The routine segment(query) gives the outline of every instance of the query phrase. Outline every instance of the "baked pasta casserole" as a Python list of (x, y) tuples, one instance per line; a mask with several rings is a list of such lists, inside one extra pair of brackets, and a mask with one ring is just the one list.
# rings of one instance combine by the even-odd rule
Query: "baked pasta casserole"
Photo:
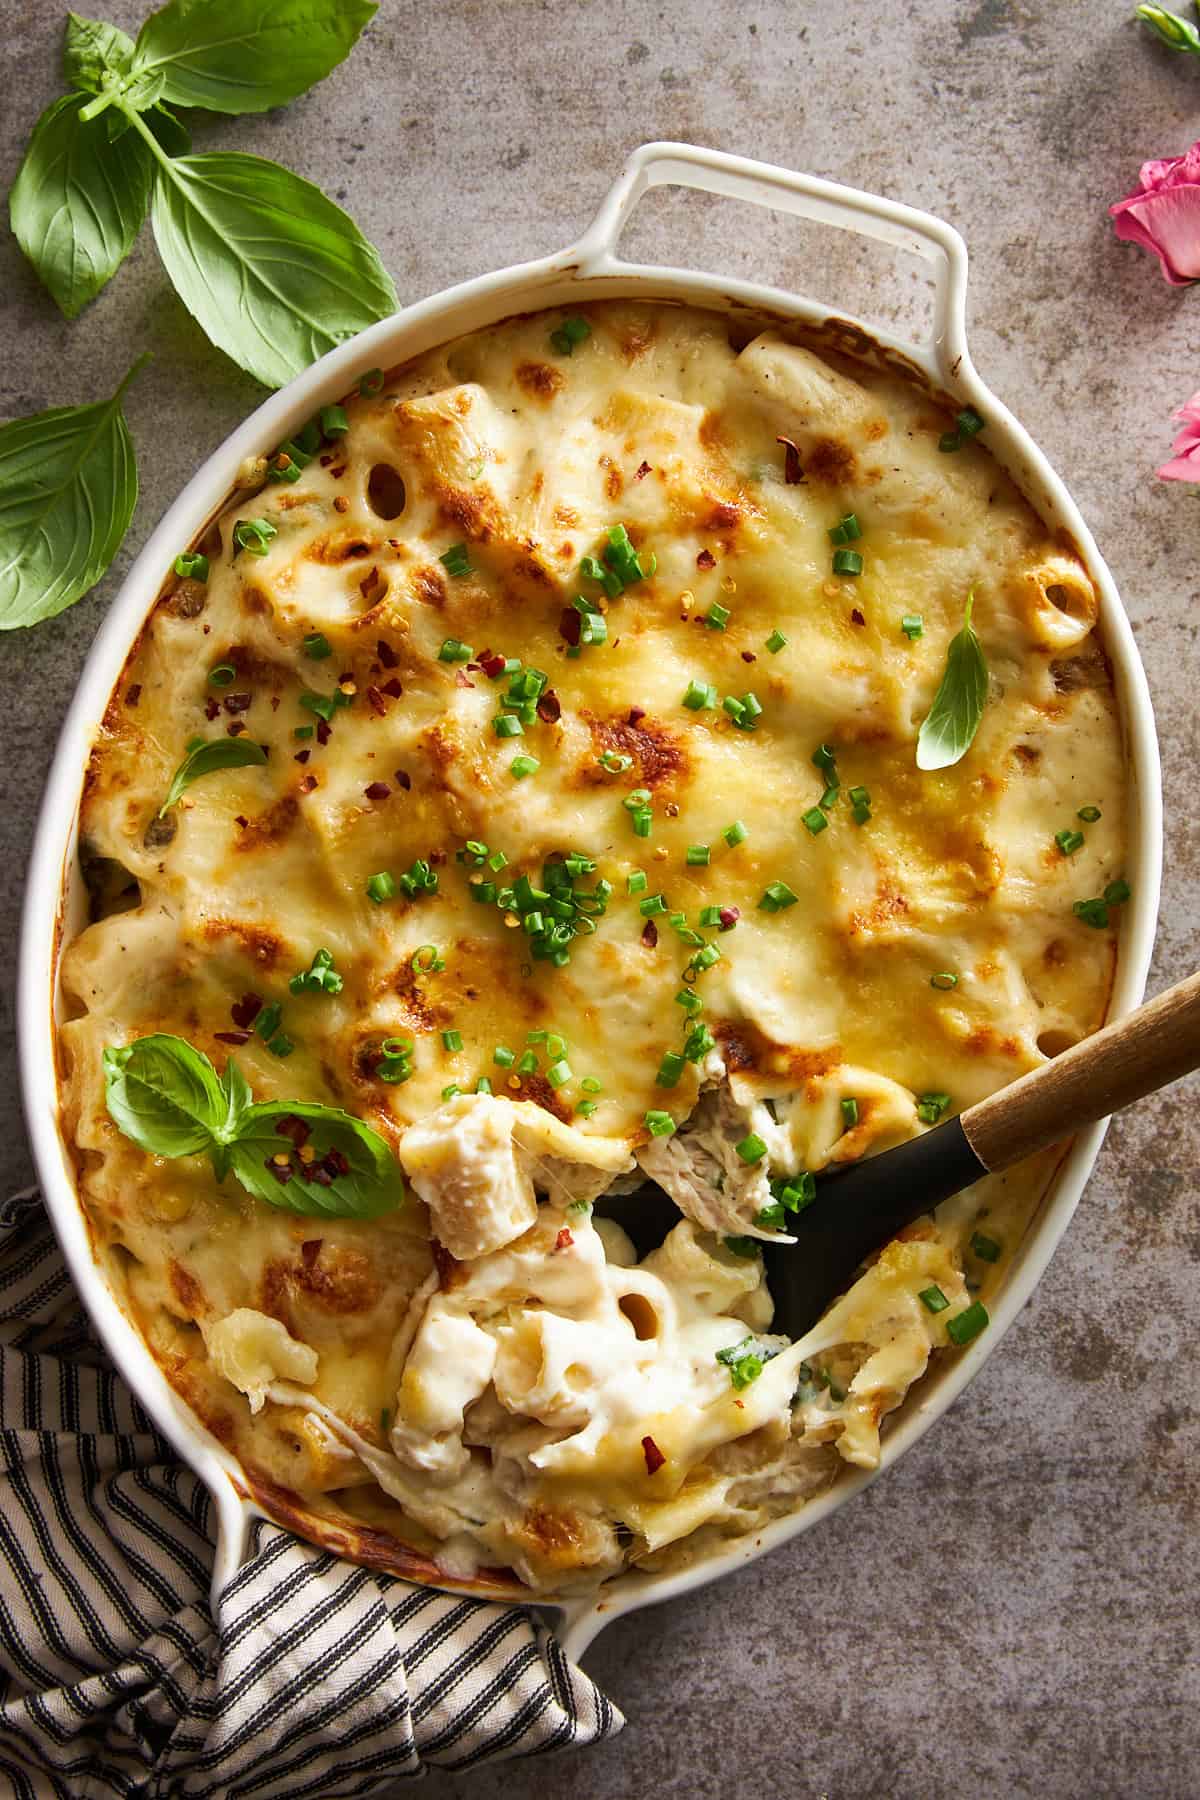
[[(880, 1452), (880, 1423), (930, 1367), (976, 1332), (1054, 1165), (1051, 1156), (982, 1182), (887, 1246), (798, 1343), (774, 1332), (760, 1245), (788, 1239), (820, 1172), (921, 1133), (1098, 1027), (1107, 1007), (1123, 882), (1125, 779), (1120, 727), (1091, 581), (1071, 543), (1049, 531), (987, 451), (987, 420), (952, 407), (897, 362), (841, 337), (674, 306), (617, 302), (512, 319), (380, 372), (246, 468), (234, 496), (171, 573), (114, 692), (87, 771), (79, 845), (92, 916), (61, 956), (63, 1112), (96, 1253), (166, 1376), (237, 1459), (261, 1504), (319, 1541), (417, 1577), (561, 1593), (752, 1531)], [(673, 1200), (679, 1221), (650, 1248), (625, 1230), (647, 1181)], [(917, 754), (938, 705), (957, 715), (940, 754)]]

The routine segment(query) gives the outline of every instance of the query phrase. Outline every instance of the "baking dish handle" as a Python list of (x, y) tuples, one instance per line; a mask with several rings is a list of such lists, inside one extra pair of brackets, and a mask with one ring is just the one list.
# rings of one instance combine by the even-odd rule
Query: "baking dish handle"
[(907, 206), (816, 177), (702, 147), (682, 143), (656, 142), (640, 146), (630, 157), (585, 234), (568, 254), (584, 276), (598, 276), (629, 268), (618, 255), (619, 240), (638, 202), (650, 188), (667, 185), (683, 186), (750, 203), (871, 237), (919, 256), (933, 265), (935, 289), (932, 341), (943, 370), (953, 377), (965, 356), (965, 302), (967, 255), (963, 240), (953, 228), (937, 218)]

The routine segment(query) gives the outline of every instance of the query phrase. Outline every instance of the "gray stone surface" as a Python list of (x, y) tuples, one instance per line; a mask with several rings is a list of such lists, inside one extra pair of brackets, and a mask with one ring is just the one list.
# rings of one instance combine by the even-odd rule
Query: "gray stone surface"
[[(653, 136), (691, 139), (836, 177), (937, 211), (962, 229), (972, 251), (971, 340), (980, 369), (1034, 432), (1077, 496), (1121, 585), (1150, 675), (1163, 740), (1170, 826), (1156, 985), (1192, 968), (1197, 953), (1196, 654), (1200, 510), (1193, 495), (1152, 481), (1169, 440), (1168, 411), (1197, 387), (1198, 298), (1167, 287), (1141, 253), (1114, 244), (1103, 209), (1131, 186), (1142, 158), (1183, 151), (1200, 126), (1200, 66), (1164, 51), (1130, 22), (1124, 0), (911, 0), (840, 6), (809, 0), (657, 0), (650, 7), (619, 0), (389, 0), (353, 61), (309, 97), (270, 119), (197, 121), (196, 141), (276, 155), (342, 199), (378, 244), (405, 298), (558, 246), (580, 231), (630, 147)], [(975, 1795), (1182, 1796), (1196, 1792), (1195, 1560), (1197, 1148), (1194, 1083), (1118, 1121), (1067, 1241), (1034, 1299), (976, 1385), (896, 1471), (826, 1526), (720, 1587), (612, 1626), (587, 1661), (631, 1720), (621, 1739), (588, 1757), (431, 1780), (428, 1793), (459, 1796), (836, 1796), (838, 1800)], [(144, 346), (156, 356), (128, 399), (144, 494), (126, 548), (101, 589), (59, 622), (0, 641), (4, 721), (0, 869), (5, 1187), (27, 1175), (11, 1037), (14, 936), (37, 798), (81, 659), (133, 553), (191, 470), (258, 400), (256, 387), (209, 347), (174, 299), (146, 231), (128, 266), (81, 322), (64, 323), (7, 239), (0, 246), (0, 417), (100, 396)], [(904, 321), (916, 316), (920, 293), (910, 268), (765, 214), (671, 194), (644, 208), (634, 235), (645, 253), (752, 274)], [(0, 0), (0, 172), (9, 180), (28, 126), (58, 90), (59, 7)], [(134, 30), (143, 8), (116, 0), (106, 15)]]

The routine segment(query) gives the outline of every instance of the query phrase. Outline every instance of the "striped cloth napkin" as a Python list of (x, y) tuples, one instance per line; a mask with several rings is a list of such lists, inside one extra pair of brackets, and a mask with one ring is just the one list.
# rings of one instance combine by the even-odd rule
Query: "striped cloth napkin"
[(215, 1623), (207, 1601), (211, 1560), (206, 1489), (175, 1456), (108, 1363), (83, 1314), (36, 1192), (0, 1206), (0, 1686), (0, 1773), (15, 1796), (61, 1795), (66, 1800), (201, 1800), (363, 1796), (427, 1771), (593, 1744), (621, 1729), (622, 1716), (527, 1611), (419, 1588), (338, 1560), (271, 1524), (259, 1524), (252, 1555), (221, 1595)]

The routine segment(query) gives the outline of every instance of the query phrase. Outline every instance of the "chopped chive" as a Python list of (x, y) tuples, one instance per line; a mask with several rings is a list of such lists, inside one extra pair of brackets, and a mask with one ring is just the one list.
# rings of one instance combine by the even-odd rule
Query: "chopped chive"
[(937, 1314), (947, 1309), (951, 1302), (938, 1285), (932, 1285), (918, 1293), (918, 1298), (931, 1314)]
[(504, 1068), (512, 1067), (516, 1059), (513, 1051), (504, 1045), (497, 1045), (493, 1052), (493, 1062), (498, 1066)]
[(438, 559), (451, 577), (464, 577), (472, 572), (468, 551), (464, 543), (460, 542), (449, 547), (445, 552), (441, 553)]
[(184, 552), (177, 556), (173, 565), (175, 574), (182, 578), (193, 579), (203, 583), (207, 581), (209, 574), (209, 559), (201, 553)]
[(384, 871), (371, 875), (365, 885), (367, 895), (377, 905), (394, 897), (397, 892), (397, 882), (390, 872)]
[(497, 850), (487, 857), (488, 867), (497, 872), (505, 868), (509, 860), (503, 851)]
[(997, 1263), (1002, 1251), (1002, 1245), (996, 1240), (980, 1232), (975, 1232), (970, 1239), (970, 1249), (979, 1259), (989, 1263)]
[(644, 871), (636, 870), (627, 876), (627, 896), (633, 896), (645, 892), (647, 885), (647, 877)]
[(586, 1118), (591, 1116), (598, 1110), (597, 1103), (591, 1100), (584, 1100), (577, 1103), (575, 1110), (578, 1115)]
[(983, 1304), (977, 1300), (946, 1322), (947, 1334), (956, 1345), (964, 1346), (974, 1340), (985, 1328), (989, 1322), (989, 1316)]
[(840, 788), (840, 783), (836, 781), (825, 789), (818, 804), (822, 810), (828, 811), (835, 805)]
[(725, 1246), (732, 1254), (747, 1260), (754, 1259), (760, 1254), (761, 1248), (760, 1242), (754, 1238), (742, 1236), (726, 1236), (723, 1240)]
[(257, 557), (266, 557), (270, 543), (278, 534), (278, 527), (269, 520), (264, 518), (238, 520), (234, 526), (232, 536), (235, 557), (239, 550), (245, 550)]
[(811, 761), (813, 765), (824, 772), (828, 776), (835, 769), (836, 754), (833, 748), (827, 744), (820, 744), (812, 754)]
[(802, 816), (802, 821), (812, 835), (817, 835), (826, 829), (829, 821), (825, 813), (819, 805), (806, 811)]
[(689, 1017), (693, 1017), (703, 1009), (703, 1003), (698, 995), (685, 988), (677, 993), (675, 997), (675, 1003), (681, 1006)]
[(371, 397), (381, 392), (385, 382), (384, 371), (380, 368), (376, 367), (361, 375), (358, 382), (358, 390), (361, 397)]
[(1131, 896), (1131, 888), (1124, 879), (1118, 879), (1105, 888), (1103, 898), (1108, 905), (1118, 906), (1124, 904)]
[(670, 1113), (655, 1108), (645, 1111), (643, 1123), (653, 1137), (662, 1137), (673, 1134), (676, 1128), (675, 1121)]
[(603, 752), (597, 760), (600, 766), (613, 773), (620, 773), (631, 767), (634, 759), (631, 755), (614, 751), (610, 749)]
[(562, 324), (550, 332), (550, 341), (553, 348), (560, 354), (567, 356), (572, 355), (575, 347), (585, 341), (591, 334), (591, 328), (588, 322), (577, 314), (563, 320)]
[(856, 1098), (850, 1097), (843, 1097), (840, 1102), (840, 1107), (844, 1128), (850, 1129), (857, 1125), (859, 1121), (858, 1103)]
[(686, 853), (686, 864), (690, 866), (707, 866), (710, 862), (710, 847), (705, 844), (696, 844), (687, 846)]
[(930, 987), (940, 990), (948, 991), (957, 987), (959, 979), (958, 974), (950, 971), (937, 971), (930, 978)]
[(748, 1165), (754, 1165), (761, 1161), (766, 1154), (767, 1147), (764, 1141), (756, 1133), (750, 1133), (735, 1146), (736, 1154), (742, 1162)]
[(932, 1092), (923, 1094), (918, 1097), (917, 1110), (918, 1116), (921, 1121), (928, 1124), (935, 1124), (948, 1109), (951, 1103), (949, 1094)]
[(788, 638), (776, 627), (765, 641), (765, 647), (773, 654), (778, 654), (789, 642)]
[(495, 883), (487, 881), (472, 881), (469, 886), (470, 895), (473, 901), (478, 904), (493, 904), (497, 901), (498, 890)]
[(959, 412), (956, 417), (956, 425), (959, 432), (965, 437), (975, 436), (985, 428), (985, 419), (973, 408), (969, 406)]
[(1102, 816), (1101, 809), (1095, 806), (1087, 806), (1078, 810), (1077, 817), (1085, 823), (1094, 823), (1100, 820)]
[(518, 1073), (525, 1074), (535, 1073), (538, 1068), (538, 1059), (534, 1051), (530, 1049), (525, 1051), (518, 1060), (516, 1066)]
[(1055, 842), (1061, 853), (1065, 856), (1071, 856), (1084, 845), (1085, 839), (1083, 833), (1073, 829), (1064, 829), (1055, 834)]
[(335, 404), (326, 406), (320, 409), (319, 420), (321, 433), (327, 438), (345, 434), (349, 429), (349, 420), (343, 408)]
[(714, 685), (691, 679), (682, 699), (683, 706), (691, 710), (697, 711), (715, 707), (717, 703), (717, 690)]
[(738, 819), (722, 830), (722, 835), (727, 845), (731, 848), (735, 847), (745, 841), (748, 835), (747, 827)]
[(559, 1059), (549, 1066), (546, 1073), (547, 1080), (551, 1086), (556, 1089), (566, 1084), (572, 1077), (572, 1072), (568, 1063), (565, 1059)]
[(229, 663), (219, 663), (210, 670), (208, 676), (209, 685), (219, 688), (224, 688), (229, 686), (236, 680), (237, 672), (233, 664)]
[(319, 632), (311, 632), (304, 637), (302, 646), (304, 654), (312, 660), (323, 660), (332, 655), (332, 647), (327, 637)]
[(454, 663), (470, 661), (474, 654), (473, 648), (452, 637), (448, 637), (444, 640), (438, 653), (438, 660), (444, 663)]
[(494, 717), (491, 722), (495, 736), (502, 739), (523, 734), (523, 727), (519, 718), (514, 713), (504, 713)]
[(282, 1018), (282, 1005), (278, 1002), (270, 1002), (261, 1008), (254, 1021), (254, 1032), (268, 1043), (278, 1031)]
[(715, 1046), (716, 1040), (705, 1024), (701, 1021), (690, 1030), (685, 1041), (683, 1055), (688, 1062), (700, 1062)]
[(639, 904), (639, 910), (642, 916), (649, 917), (667, 913), (668, 905), (663, 893), (659, 893), (641, 900)]
[(294, 1041), (281, 1032), (267, 1042), (267, 1051), (279, 1058), (285, 1058), (293, 1053), (295, 1046)]
[(603, 1085), (595, 1076), (587, 1076), (582, 1079), (580, 1083), (582, 1090), (590, 1094), (597, 1094), (603, 1092)]
[(656, 1085), (665, 1088), (676, 1087), (686, 1065), (684, 1057), (676, 1052), (666, 1052), (663, 1057), (656, 1078)]
[(461, 1051), (463, 1047), (462, 1033), (458, 1029), (442, 1030), (441, 1035), (443, 1046), (446, 1050), (454, 1052)]
[(292, 738), (300, 742), (314, 738), (315, 727), (310, 725), (307, 725), (293, 728)]
[(923, 616), (918, 614), (904, 615), (901, 621), (901, 631), (910, 641), (918, 639), (923, 635)]
[(713, 603), (704, 617), (704, 623), (708, 628), (713, 630), (724, 631), (731, 615), (729, 610), (718, 603)]
[(647, 806), (631, 812), (631, 821), (635, 836), (642, 838), (649, 838), (651, 834), (653, 814)]
[(835, 545), (845, 545), (862, 537), (862, 530), (855, 514), (850, 513), (843, 516), (838, 525), (829, 529), (828, 534), (829, 540)]
[(418, 974), (440, 972), (446, 968), (445, 961), (436, 945), (426, 944), (419, 947), (413, 954), (410, 960), (413, 971)]
[(444, 1103), (464, 1092), (458, 1083), (449, 1083), (441, 1091), (441, 1098)]
[(485, 1094), (490, 1095), (494, 1092), (490, 1079), (485, 1076), (481, 1076), (477, 1079), (474, 1092), (477, 1094)]
[(839, 549), (834, 552), (832, 563), (833, 573), (842, 575), (857, 576), (863, 572), (864, 560), (861, 553), (846, 549)]
[(514, 779), (519, 780), (537, 772), (541, 766), (538, 760), (530, 756), (521, 755), (514, 758), (509, 766), (510, 772)]
[(796, 903), (799, 897), (786, 882), (775, 881), (767, 885), (758, 903), (759, 909), (772, 913), (782, 910)]

